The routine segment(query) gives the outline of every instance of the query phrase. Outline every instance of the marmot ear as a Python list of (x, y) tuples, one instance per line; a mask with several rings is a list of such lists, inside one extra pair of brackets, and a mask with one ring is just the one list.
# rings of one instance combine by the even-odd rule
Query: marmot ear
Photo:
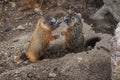
[(81, 13), (77, 13), (78, 16), (80, 17), (82, 22), (84, 22), (84, 18), (83, 20)]

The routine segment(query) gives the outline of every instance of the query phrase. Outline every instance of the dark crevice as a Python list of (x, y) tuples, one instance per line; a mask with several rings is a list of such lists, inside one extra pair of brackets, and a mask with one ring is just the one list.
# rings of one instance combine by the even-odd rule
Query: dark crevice
[(99, 37), (95, 37), (93, 38), (88, 40), (85, 44), (85, 48), (87, 49), (88, 47), (93, 48), (95, 47), (96, 43), (100, 41), (101, 39)]

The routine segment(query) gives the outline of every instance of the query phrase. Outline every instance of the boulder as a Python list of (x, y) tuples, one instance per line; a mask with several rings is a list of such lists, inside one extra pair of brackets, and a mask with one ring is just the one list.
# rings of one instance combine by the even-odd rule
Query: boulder
[(103, 0), (104, 3), (107, 7), (109, 11), (113, 14), (114, 18), (118, 21), (120, 21), (120, 0)]

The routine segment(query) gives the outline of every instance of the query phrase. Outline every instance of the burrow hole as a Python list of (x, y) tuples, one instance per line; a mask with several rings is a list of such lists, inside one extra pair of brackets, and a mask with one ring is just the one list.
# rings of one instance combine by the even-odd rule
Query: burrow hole
[(95, 38), (92, 38), (87, 41), (86, 40), (85, 46), (85, 50), (90, 50), (95, 47), (96, 43), (100, 41), (102, 39), (98, 37), (93, 37)]

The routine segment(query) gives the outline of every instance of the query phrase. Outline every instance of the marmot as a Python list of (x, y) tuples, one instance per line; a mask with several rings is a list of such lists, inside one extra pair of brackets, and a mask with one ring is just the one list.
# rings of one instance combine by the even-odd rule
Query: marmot
[(66, 25), (65, 31), (64, 31), (61, 33), (64, 37), (65, 35), (65, 48), (66, 48), (75, 52), (78, 51), (82, 51), (83, 49), (84, 42), (84, 38), (82, 30), (83, 26), (80, 14), (74, 13), (70, 13), (72, 14), (68, 14), (68, 15), (64, 17), (64, 22), (65, 22), (67, 26)]
[(52, 35), (52, 31), (56, 29), (59, 25), (60, 24), (58, 24), (56, 19), (52, 17), (47, 17), (49, 16), (45, 17), (41, 17), (37, 24), (35, 29), (32, 35), (32, 39), (28, 47), (28, 49), (26, 53), (26, 55), (32, 63), (33, 62), (34, 62), (38, 60), (45, 52), (49, 45), (50, 41), (55, 39), (55, 36)]

